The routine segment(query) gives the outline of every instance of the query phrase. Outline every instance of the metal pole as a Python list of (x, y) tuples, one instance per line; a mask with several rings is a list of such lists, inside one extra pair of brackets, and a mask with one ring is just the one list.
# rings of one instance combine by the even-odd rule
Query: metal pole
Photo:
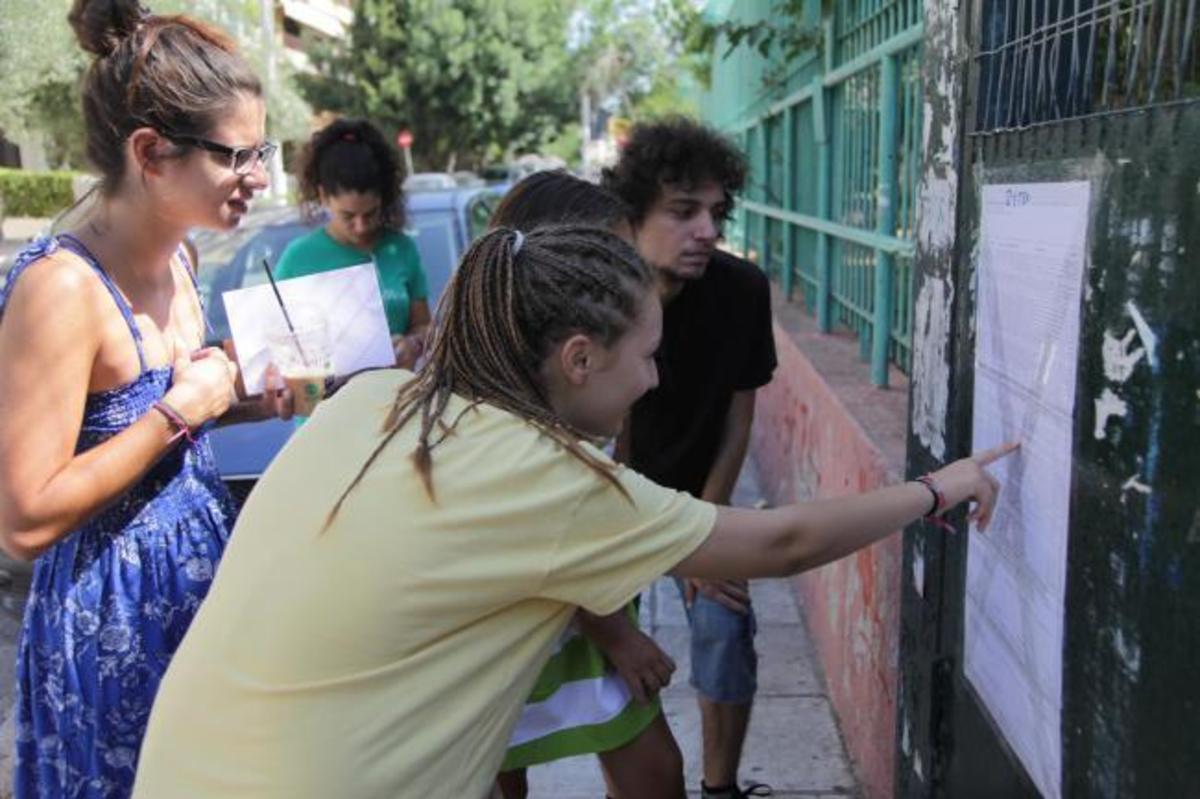
[[(784, 205), (786, 210), (795, 210), (794, 154), (796, 138), (796, 109), (793, 104), (785, 110), (783, 138), (784, 142), (784, 151), (782, 175), (785, 182), (784, 191)], [(788, 222), (780, 222), (783, 227), (784, 234), (783, 245), (782, 288), (785, 299), (790, 300), (792, 296), (794, 263), (794, 249), (795, 227)]]
[[(266, 78), (263, 101), (267, 101), (271, 92), (276, 91), (278, 78), (274, 55), (275, 36), (274, 15), (274, 0), (259, 0), (260, 22), (264, 52)], [(269, 196), (277, 200), (284, 198), (287, 194), (286, 177), (283, 166), (282, 147), (275, 152), (268, 167), (270, 181)]]
[[(757, 128), (759, 141), (761, 150), (759, 175), (762, 188), (761, 201), (769, 205), (770, 173), (770, 139), (765, 118), (759, 121)], [(764, 214), (759, 214), (759, 267), (770, 276), (771, 262), (770, 243), (768, 239), (769, 229), (769, 218)]]
[[(891, 55), (884, 59), (881, 65), (881, 80), (879, 101), (880, 121), (878, 158), (877, 231), (880, 235), (895, 236), (895, 194), (899, 73), (897, 56)], [(872, 382), (878, 387), (888, 387), (888, 352), (890, 340), (893, 303), (894, 259), (890, 253), (876, 248), (874, 284), (874, 304), (871, 357)]]
[(585, 87), (581, 87), (580, 92), (581, 126), (581, 167), (584, 175), (589, 175), (589, 146), (591, 142), (591, 109), (590, 94)]
[[(817, 180), (816, 215), (823, 220), (830, 221), (831, 191), (830, 181), (831, 161), (826, 99), (827, 95), (820, 75), (813, 78), (813, 104), (814, 138), (817, 145)], [(816, 312), (819, 329), (826, 334), (832, 327), (830, 300), (832, 290), (829, 234), (818, 231), (816, 254)]]

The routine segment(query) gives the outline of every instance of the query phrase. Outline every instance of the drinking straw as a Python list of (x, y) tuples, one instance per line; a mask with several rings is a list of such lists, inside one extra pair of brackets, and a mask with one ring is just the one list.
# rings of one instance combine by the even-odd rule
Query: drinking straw
[(266, 257), (264, 257), (262, 262), (271, 287), (275, 296), (288, 328), (303, 362), (307, 366), (308, 360), (289, 314), (283, 300), (271, 268)]

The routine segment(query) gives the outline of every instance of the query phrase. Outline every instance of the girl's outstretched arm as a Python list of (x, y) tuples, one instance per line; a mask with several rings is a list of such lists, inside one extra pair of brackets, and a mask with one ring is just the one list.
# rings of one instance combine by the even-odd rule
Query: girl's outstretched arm
[[(805, 502), (768, 511), (719, 507), (716, 524), (704, 543), (670, 572), (678, 577), (745, 578), (792, 575), (831, 562), (877, 541), (927, 514), (934, 499), (928, 486), (913, 481), (856, 496)], [(984, 468), (1015, 451), (1019, 444), (1009, 443), (957, 461), (931, 475), (946, 499), (946, 510), (967, 501), (976, 503), (971, 515), (981, 529), (986, 528), (995, 506), (1000, 484)]]

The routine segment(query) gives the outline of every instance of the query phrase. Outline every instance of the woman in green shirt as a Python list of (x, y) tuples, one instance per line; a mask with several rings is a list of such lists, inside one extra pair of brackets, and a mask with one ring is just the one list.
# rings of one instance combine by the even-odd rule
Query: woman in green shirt
[(414, 240), (403, 232), (404, 206), (397, 154), (376, 127), (364, 120), (340, 119), (313, 134), (300, 156), (299, 178), (302, 202), (323, 206), (330, 215), (326, 225), (294, 241), (283, 251), (275, 271), (281, 279), (313, 274), (370, 262), (375, 265), (398, 366), (411, 369), (421, 354), (431, 318), (426, 278)]

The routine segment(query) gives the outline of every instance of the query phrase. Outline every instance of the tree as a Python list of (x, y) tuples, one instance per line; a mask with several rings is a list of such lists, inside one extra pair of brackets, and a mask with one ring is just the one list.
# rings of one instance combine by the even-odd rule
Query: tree
[(746, 24), (735, 13), (716, 23), (697, 10), (690, 0), (663, 0), (661, 15), (664, 27), (682, 44), (692, 73), (705, 85), (710, 83), (714, 55), (720, 44), (723, 49), (718, 57), (725, 59), (743, 45), (755, 49), (764, 60), (777, 56), (775, 65), (764, 73), (763, 82), (771, 87), (786, 82), (788, 65), (807, 51), (820, 52), (825, 45), (820, 24), (810, 16), (816, 12), (820, 18), (834, 14), (836, 0), (823, 0), (815, 7), (807, 0), (770, 0), (771, 12), (766, 22), (757, 18)]
[(358, 0), (348, 44), (336, 50), (314, 53), (319, 75), (299, 77), (303, 94), (319, 109), (370, 117), (390, 135), (405, 128), (414, 132), (413, 159), (423, 167), (452, 170), (459, 162), (477, 163), (523, 150), (533, 150), (556, 138), (564, 126), (575, 119), (575, 82), (566, 39), (569, 0)]
[[(61, 3), (61, 13), (48, 14), (44, 0), (3, 0), (5, 8), (0, 18), (0, 74), (6, 77), (0, 84), (0, 129), (11, 135), (36, 134), (45, 140), (48, 159), (53, 166), (77, 167), (84, 166), (84, 136), (80, 92), (81, 77), (91, 58), (80, 49), (66, 19), (69, 3)], [(156, 0), (153, 11), (160, 14), (184, 13), (213, 24), (232, 35), (259, 75), (265, 75), (265, 52), (257, 17), (258, 0)], [(277, 139), (300, 138), (307, 134), (311, 111), (299, 94), (286, 64), (281, 64), (276, 87), (267, 87), (269, 132)]]
[(86, 62), (66, 21), (67, 6), (61, 3), (61, 14), (49, 14), (42, 0), (4, 0), (4, 11), (0, 18), (0, 74), (5, 77), (0, 83), (0, 130), (11, 136), (43, 132), (49, 134), (48, 156), (54, 166), (78, 165), (82, 160), (82, 123), (78, 100), (78, 82)]
[(154, 0), (154, 12), (161, 14), (185, 14), (213, 25), (233, 37), (242, 53), (263, 81), (267, 100), (267, 119), (268, 135), (275, 140), (295, 140), (307, 137), (312, 116), (312, 109), (299, 91), (295, 71), (277, 48), (275, 54), (275, 85), (265, 85), (268, 73), (266, 66), (267, 53), (261, 27), (260, 3), (275, 0)]

